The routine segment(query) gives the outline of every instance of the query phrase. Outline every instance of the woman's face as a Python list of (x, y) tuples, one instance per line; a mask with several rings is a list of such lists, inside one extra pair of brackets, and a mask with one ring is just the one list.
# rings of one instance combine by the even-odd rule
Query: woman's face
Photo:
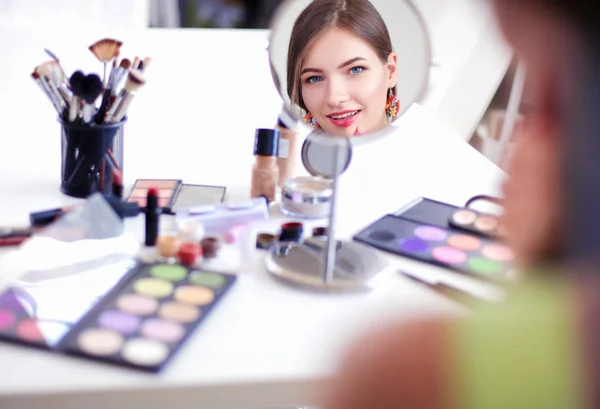
[(348, 31), (336, 28), (331, 28), (321, 34), (307, 51), (300, 73), (302, 97), (308, 110), (315, 118), (322, 129), (332, 135), (349, 137), (358, 134), (377, 131), (387, 124), (385, 109), (389, 88), (396, 86), (396, 54), (391, 52), (387, 62), (382, 62), (368, 43)]

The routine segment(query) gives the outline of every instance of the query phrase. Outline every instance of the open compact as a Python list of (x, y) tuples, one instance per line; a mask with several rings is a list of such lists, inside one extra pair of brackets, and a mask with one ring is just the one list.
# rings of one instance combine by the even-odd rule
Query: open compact
[(282, 188), (282, 194), (280, 208), (282, 213), (290, 217), (312, 219), (326, 218), (329, 214), (331, 205), (332, 191), (332, 181), (323, 178), (302, 176), (286, 180)]

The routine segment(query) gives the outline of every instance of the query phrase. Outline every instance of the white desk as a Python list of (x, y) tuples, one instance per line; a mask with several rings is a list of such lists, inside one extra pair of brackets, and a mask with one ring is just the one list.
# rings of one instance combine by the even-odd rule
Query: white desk
[[(368, 294), (331, 296), (316, 295), (289, 288), (272, 280), (266, 273), (257, 254), (254, 270), (241, 272), (238, 283), (162, 374), (152, 375), (0, 343), (0, 408), (7, 409), (43, 408), (47, 409), (86, 408), (190, 408), (201, 409), (277, 407), (314, 403), (322, 381), (330, 375), (340, 350), (358, 333), (393, 318), (411, 319), (434, 313), (455, 314), (463, 311), (452, 302), (394, 275), (383, 286)], [(149, 31), (126, 38), (122, 56), (151, 55), (156, 60), (148, 72), (149, 83), (134, 100), (126, 129), (125, 178), (128, 183), (138, 178), (177, 177), (188, 183), (222, 184), (228, 186), (228, 199), (248, 196), (254, 128), (273, 125), (279, 109), (278, 96), (271, 85), (263, 33), (234, 33)], [(393, 133), (379, 142), (355, 149), (353, 163), (340, 182), (339, 238), (348, 238), (371, 221), (421, 195), (460, 205), (473, 194), (496, 194), (502, 172), (465, 143), (459, 136), (417, 105), (395, 124)], [(0, 83), (0, 114), (5, 124), (0, 135), (0, 225), (27, 223), (29, 212), (78, 201), (59, 194), (60, 130), (49, 104), (31, 81), (28, 74), (43, 57), (41, 49), (46, 45), (62, 57), (67, 71), (74, 70), (76, 61), (82, 61), (82, 68), (99, 68), (85, 49), (91, 38), (74, 38), (70, 43), (26, 33), (0, 31), (3, 40), (0, 50), (12, 63), (0, 67), (0, 75), (8, 80)], [(446, 274), (458, 285), (484, 290), (469, 280), (430, 266), (395, 257), (388, 257), (398, 267), (428, 275)], [(135, 220), (127, 222), (129, 229), (139, 225)], [(276, 217), (271, 221), (275, 228), (281, 221)]]

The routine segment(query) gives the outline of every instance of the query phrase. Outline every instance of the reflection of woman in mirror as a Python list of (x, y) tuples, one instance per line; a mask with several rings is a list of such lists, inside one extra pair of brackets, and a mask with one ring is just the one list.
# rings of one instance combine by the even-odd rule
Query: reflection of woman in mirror
[(340, 136), (350, 136), (377, 131), (389, 124), (398, 115), (399, 101), (396, 95), (397, 56), (393, 51), (389, 32), (380, 14), (368, 0), (314, 0), (299, 16), (294, 25), (289, 45), (287, 65), (287, 92), (292, 104), (300, 108), (305, 121), (315, 127), (319, 127), (329, 134)]

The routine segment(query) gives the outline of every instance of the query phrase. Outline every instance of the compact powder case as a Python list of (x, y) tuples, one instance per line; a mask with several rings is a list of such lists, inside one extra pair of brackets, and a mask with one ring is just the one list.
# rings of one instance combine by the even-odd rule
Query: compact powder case
[(332, 188), (332, 181), (324, 178), (303, 176), (290, 179), (287, 180), (282, 187), (282, 191), (280, 209), (283, 214), (296, 218), (316, 219), (328, 217), (331, 208)]

